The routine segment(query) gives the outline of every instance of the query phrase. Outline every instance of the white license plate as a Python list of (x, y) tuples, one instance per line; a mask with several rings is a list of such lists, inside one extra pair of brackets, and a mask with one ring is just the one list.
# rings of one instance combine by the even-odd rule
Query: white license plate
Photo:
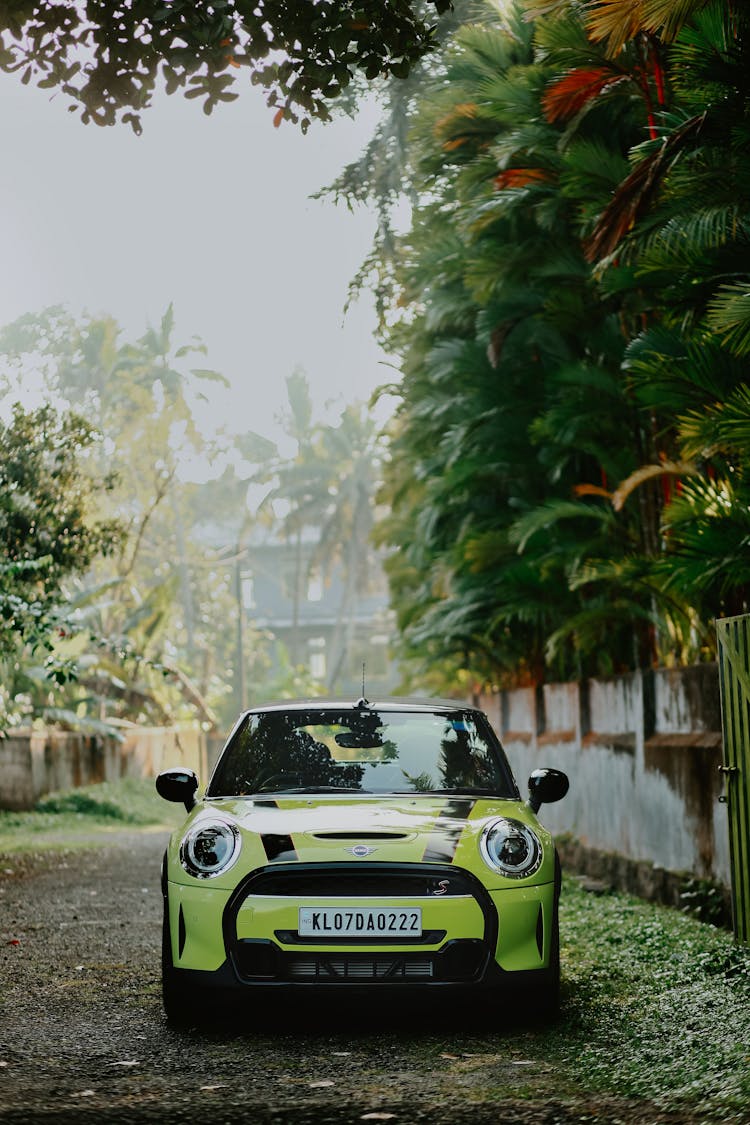
[(422, 935), (422, 908), (334, 907), (299, 907), (298, 931), (300, 935), (325, 937), (340, 936), (365, 937), (391, 937), (395, 940)]

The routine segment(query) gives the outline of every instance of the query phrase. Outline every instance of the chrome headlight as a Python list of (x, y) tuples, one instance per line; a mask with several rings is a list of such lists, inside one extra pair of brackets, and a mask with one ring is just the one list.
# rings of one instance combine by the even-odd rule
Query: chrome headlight
[(238, 827), (229, 821), (214, 819), (201, 821), (193, 825), (180, 844), (180, 860), (187, 873), (199, 878), (211, 878), (228, 870), (237, 860), (241, 846), (241, 837)]
[(491, 869), (511, 878), (521, 878), (529, 876), (538, 870), (542, 860), (542, 845), (536, 834), (527, 826), (521, 822), (510, 818), (498, 818), (486, 826), (480, 839), (480, 849), (483, 859)]

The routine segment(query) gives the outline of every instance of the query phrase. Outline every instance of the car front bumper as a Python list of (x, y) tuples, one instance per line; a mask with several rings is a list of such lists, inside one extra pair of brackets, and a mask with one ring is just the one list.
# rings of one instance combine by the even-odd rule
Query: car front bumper
[[(470, 872), (446, 864), (273, 864), (255, 871), (231, 891), (202, 883), (169, 882), (166, 886), (173, 973), (188, 987), (219, 989), (271, 988), (275, 987), (376, 990), (467, 988), (494, 986), (508, 988), (543, 979), (550, 963), (557, 889), (554, 883), (489, 890)], [(418, 938), (395, 941), (379, 938), (311, 938), (298, 934), (298, 907), (334, 905), (342, 910), (356, 909), (366, 903), (384, 909), (420, 906), (424, 930)]]

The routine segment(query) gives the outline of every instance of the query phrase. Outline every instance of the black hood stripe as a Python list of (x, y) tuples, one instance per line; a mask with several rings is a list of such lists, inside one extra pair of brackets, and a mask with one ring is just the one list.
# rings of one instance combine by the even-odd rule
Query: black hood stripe
[(452, 799), (443, 808), (428, 839), (423, 857), (423, 862), (433, 862), (452, 863), (463, 830), (476, 802), (471, 799)]
[(466, 821), (470, 816), (476, 803), (476, 799), (463, 797), (465, 798), (453, 798), (447, 802), (441, 811), (440, 818), (451, 818)]
[(260, 837), (269, 862), (279, 861), (290, 862), (299, 860), (291, 835), (286, 834), (278, 834), (266, 833)]

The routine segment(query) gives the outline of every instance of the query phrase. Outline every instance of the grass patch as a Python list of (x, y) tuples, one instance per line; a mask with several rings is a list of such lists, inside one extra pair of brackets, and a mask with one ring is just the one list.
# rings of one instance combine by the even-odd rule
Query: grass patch
[(153, 779), (126, 778), (115, 782), (107, 782), (83, 788), (50, 793), (41, 799), (33, 810), (22, 812), (0, 811), (0, 852), (33, 852), (81, 844), (83, 837), (113, 829), (163, 824), (172, 825), (178, 823), (185, 813), (181, 806), (167, 804), (156, 793)]
[(691, 1108), (725, 1121), (746, 1121), (750, 1101), (750, 949), (736, 947), (730, 934), (669, 909), (617, 894), (598, 896), (585, 892), (572, 880), (566, 880), (561, 916), (565, 1003), (561, 1022), (543, 1033), (547, 1055), (586, 1089), (653, 1101), (663, 1109)]

